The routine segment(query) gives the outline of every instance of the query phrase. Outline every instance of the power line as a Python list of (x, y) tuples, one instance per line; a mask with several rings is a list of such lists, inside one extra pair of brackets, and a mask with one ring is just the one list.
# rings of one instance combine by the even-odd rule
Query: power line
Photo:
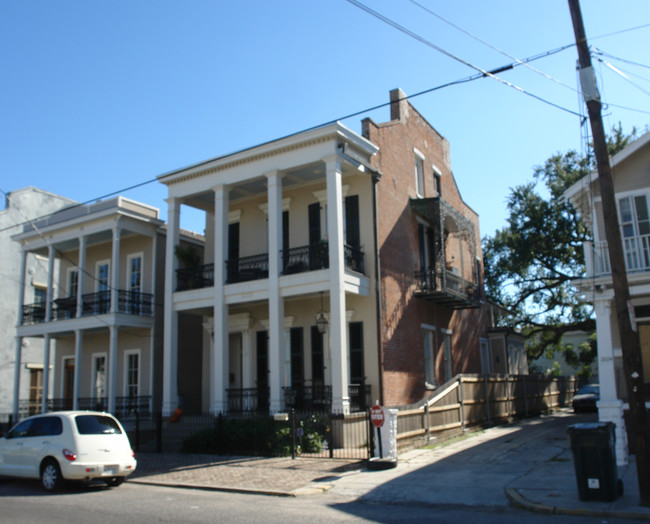
[[(525, 66), (540, 75), (574, 92), (579, 92), (577, 89), (550, 75), (530, 65), (526, 62), (520, 60), (514, 56), (486, 41), (474, 34), (468, 31), (447, 19), (415, 0), (408, 0), (412, 3), (428, 13), (472, 38), (515, 61), (519, 64)], [(572, 47), (576, 44), (572, 44), (565, 47)]]
[(346, 1), (407, 35), (441, 53), (448, 57), (489, 77), (522, 93), (546, 104), (579, 117), (581, 116), (579, 113), (563, 107), (532, 93), (525, 90), (519, 86), (503, 79), (488, 71), (465, 60), (441, 47), (374, 10), (357, 0), (346, 0)]

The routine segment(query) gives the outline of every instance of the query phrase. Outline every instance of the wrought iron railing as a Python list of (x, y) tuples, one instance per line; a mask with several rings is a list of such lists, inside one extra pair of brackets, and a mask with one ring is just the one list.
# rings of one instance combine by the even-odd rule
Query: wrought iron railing
[(269, 257), (267, 253), (243, 257), (233, 259), (226, 260), (227, 277), (227, 283), (233, 283), (263, 279), (268, 278), (269, 264)]
[(103, 290), (89, 294), (82, 295), (82, 316), (88, 316), (110, 313), (111, 291), (109, 290)]
[(364, 269), (364, 253), (360, 248), (351, 246), (346, 244), (344, 247), (344, 251), (345, 267), (352, 270), (360, 273), (365, 274)]
[(360, 412), (368, 410), (372, 404), (371, 391), (371, 385), (363, 383), (361, 384), (352, 384), (348, 385), (348, 392), (350, 400), (350, 412)]
[(60, 298), (53, 301), (53, 311), (52, 315), (54, 319), (59, 320), (70, 319), (76, 317), (77, 309), (77, 297), (66, 297), (64, 298)]
[(311, 383), (307, 382), (305, 383), (283, 388), (284, 396), (285, 406), (289, 408), (312, 410), (329, 410), (332, 403), (332, 386), (319, 383)]
[(144, 396), (122, 396), (116, 397), (115, 412), (116, 416), (121, 417), (130, 416), (135, 414), (142, 415), (146, 415), (151, 413), (151, 396)]
[(228, 409), (228, 413), (251, 413), (261, 411), (268, 411), (269, 401), (269, 388), (231, 388), (227, 389)]
[(325, 240), (317, 243), (284, 250), (281, 252), (281, 256), (283, 268), (282, 273), (287, 274), (301, 273), (303, 272), (329, 268), (329, 257), (328, 244)]
[(44, 322), (45, 318), (46, 311), (45, 304), (39, 303), (35, 304), (23, 305), (23, 325), (30, 324), (35, 324), (39, 323)]
[(416, 280), (417, 292), (425, 295), (439, 293), (439, 292), (446, 293), (460, 297), (465, 297), (469, 299), (477, 299), (479, 291), (475, 283), (467, 280), (447, 269), (439, 270), (432, 268), (415, 271), (414, 275)]
[(153, 294), (145, 293), (127, 290), (118, 290), (118, 312), (121, 313), (144, 316), (149, 316), (153, 315)]
[(177, 278), (177, 291), (181, 291), (205, 288), (214, 286), (214, 263), (187, 268), (179, 269), (176, 270)]

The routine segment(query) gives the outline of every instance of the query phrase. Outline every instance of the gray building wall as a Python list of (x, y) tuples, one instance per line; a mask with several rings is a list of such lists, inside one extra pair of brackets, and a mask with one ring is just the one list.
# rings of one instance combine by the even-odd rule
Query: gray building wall
[[(2, 292), (0, 296), (0, 414), (11, 414), (13, 399), (16, 339), (15, 335), (18, 313), (20, 270), (20, 245), (12, 240), (11, 236), (23, 230), (21, 224), (31, 219), (46, 215), (75, 202), (67, 198), (32, 187), (28, 187), (6, 194), (5, 209), (0, 210), (0, 288)], [(29, 398), (29, 367), (33, 365), (37, 367), (43, 365), (43, 340), (34, 338), (24, 338), (23, 343), (23, 351), (20, 385), (20, 399)], [(46, 286), (47, 282), (47, 259), (30, 255), (26, 259), (25, 304), (30, 304), (34, 302), (36, 288)]]

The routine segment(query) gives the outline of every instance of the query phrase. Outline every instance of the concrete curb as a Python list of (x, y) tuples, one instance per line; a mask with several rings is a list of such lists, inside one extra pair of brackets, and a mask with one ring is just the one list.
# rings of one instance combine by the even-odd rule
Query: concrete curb
[(505, 494), (511, 505), (511, 506), (542, 514), (553, 514), (573, 516), (583, 516), (632, 520), (650, 521), (650, 516), (646, 513), (642, 513), (626, 511), (618, 511), (595, 509), (593, 510), (585, 508), (564, 508), (536, 503), (529, 500), (518, 492), (515, 488), (505, 488)]
[[(202, 484), (175, 482), (156, 480), (147, 480), (139, 478), (135, 479), (129, 479), (128, 482), (146, 485), (165, 487), (187, 489), (194, 489), (208, 491), (231, 492), (229, 493), (251, 494), (280, 497), (294, 497), (297, 495), (292, 492), (287, 492), (272, 490), (265, 490), (250, 488), (237, 488)], [(304, 488), (299, 488), (298, 491)], [(319, 493), (324, 491), (322, 489)]]

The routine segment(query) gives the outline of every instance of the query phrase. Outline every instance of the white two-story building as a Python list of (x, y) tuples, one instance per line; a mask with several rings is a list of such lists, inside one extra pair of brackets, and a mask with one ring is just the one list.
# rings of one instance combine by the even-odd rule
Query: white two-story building
[[(616, 426), (618, 464), (627, 462), (627, 441), (624, 418), (627, 396), (623, 367), (622, 352), (614, 304), (614, 293), (608, 255), (601, 196), (597, 173), (593, 172), (566, 190), (565, 195), (582, 215), (592, 232), (593, 242), (585, 242), (586, 277), (575, 283), (578, 289), (593, 301), (597, 323), (598, 360), (601, 397), (598, 407), (600, 420), (614, 422)], [(646, 134), (609, 159), (611, 164), (629, 288), (635, 319), (641, 342), (644, 375), (647, 389), (650, 378), (650, 218), (649, 214), (650, 192), (650, 132)]]

